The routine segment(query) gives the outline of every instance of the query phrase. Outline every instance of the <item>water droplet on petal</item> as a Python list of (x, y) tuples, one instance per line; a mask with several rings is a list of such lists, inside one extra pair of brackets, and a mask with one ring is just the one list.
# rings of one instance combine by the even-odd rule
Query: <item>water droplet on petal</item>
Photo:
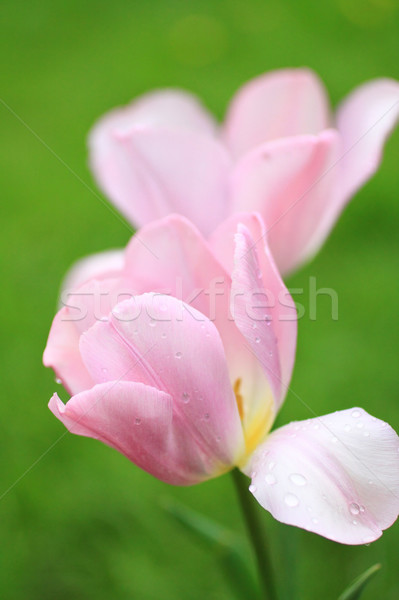
[(175, 356), (177, 359), (181, 359), (182, 355), (182, 354), (181, 352), (177, 352), (176, 351)]
[(151, 320), (149, 323), (150, 328), (151, 327), (155, 327), (156, 326), (156, 322), (155, 320)]
[(271, 473), (268, 473), (265, 477), (265, 482), (269, 485), (273, 485), (277, 483), (276, 477)]
[(336, 443), (338, 440), (338, 438), (334, 436), (331, 438), (331, 442), (334, 443)]
[(187, 392), (183, 392), (182, 397), (183, 402), (186, 404), (190, 401), (190, 396)]
[(363, 434), (365, 437), (369, 437), (370, 435), (371, 434), (367, 431), (364, 431)]
[(365, 507), (362, 505), (359, 506), (360, 512), (360, 513), (364, 513), (365, 511)]
[(353, 412), (352, 410), (351, 416), (354, 418), (359, 418), (360, 416), (360, 411), (358, 410), (354, 410)]
[(136, 426), (137, 425), (140, 425), (141, 421), (141, 419), (139, 418), (135, 418), (134, 422)]
[(344, 431), (347, 432), (349, 432), (351, 429), (350, 425), (348, 424), (347, 423), (344, 427)]
[(271, 461), (270, 461), (268, 465), (268, 468), (270, 471), (274, 469), (276, 465), (275, 462)]
[(102, 369), (101, 367), (101, 371), (105, 376), (108, 372), (108, 369), (104, 367)]
[(252, 322), (251, 327), (253, 328), (251, 329), (256, 329), (257, 327), (257, 326), (256, 322)]
[(298, 486), (302, 486), (306, 485), (307, 481), (305, 477), (302, 475), (298, 473), (295, 473), (291, 474), (289, 478), (290, 478), (291, 482)]
[(55, 382), (60, 385), (61, 383), (62, 385), (62, 381), (61, 379), (57, 377), (56, 379), (55, 377)]
[(355, 520), (352, 521), (353, 525), (357, 525), (359, 523)]
[(161, 335), (161, 338), (166, 339), (167, 335), (164, 331)]
[(356, 423), (358, 424), (356, 425), (358, 429), (362, 429), (364, 426), (365, 425), (361, 422), (358, 422), (360, 423)]
[(299, 501), (296, 495), (289, 493), (285, 496), (284, 500), (285, 504), (289, 507), (294, 507), (298, 506), (299, 502)]
[(360, 508), (358, 504), (353, 502), (349, 505), (349, 510), (352, 515), (358, 515), (360, 511)]
[(204, 419), (207, 421), (208, 421), (210, 417), (209, 413), (205, 413), (204, 415)]
[(251, 484), (249, 487), (249, 491), (252, 493), (255, 493), (257, 489), (255, 485)]
[(255, 343), (258, 343), (256, 344), (260, 343), (261, 339), (260, 337), (256, 337), (255, 339)]
[(312, 521), (314, 524), (318, 524), (318, 519), (317, 518), (313, 518)]

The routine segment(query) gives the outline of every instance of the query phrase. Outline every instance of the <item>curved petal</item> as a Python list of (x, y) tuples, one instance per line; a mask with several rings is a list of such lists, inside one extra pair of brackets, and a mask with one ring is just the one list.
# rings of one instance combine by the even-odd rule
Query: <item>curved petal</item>
[(252, 80), (241, 88), (231, 102), (227, 115), (224, 130), (224, 139), (235, 157), (239, 157), (253, 148), (267, 141), (282, 137), (292, 136), (304, 134), (316, 134), (330, 126), (330, 120), (328, 99), (323, 85), (317, 76), (311, 71), (307, 69), (284, 69), (262, 75)]
[(243, 435), (235, 398), (230, 383), (223, 346), (216, 328), (205, 316), (181, 301), (161, 294), (144, 294), (118, 304), (114, 309), (108, 322), (98, 323), (81, 338), (80, 348), (83, 360), (95, 383), (102, 383), (106, 380), (127, 380), (140, 382), (168, 393), (173, 398), (173, 412), (180, 420), (196, 444), (226, 467), (234, 464), (243, 451)]
[(204, 234), (208, 234), (227, 215), (229, 203), (227, 183), (230, 161), (226, 151), (217, 140), (205, 135), (183, 130), (154, 129), (136, 127), (125, 133), (109, 135), (106, 151), (92, 154), (92, 167), (100, 186), (126, 217), (134, 224), (140, 226), (174, 212), (184, 215), (192, 220)]
[(56, 315), (52, 324), (43, 357), (43, 362), (46, 367), (51, 367), (64, 386), (72, 395), (93, 386), (93, 382), (82, 361), (79, 349), (80, 336), (98, 321), (105, 319), (113, 307), (119, 302), (133, 296), (142, 291), (134, 288), (130, 280), (121, 278), (90, 280), (72, 292), (65, 288), (61, 294), (61, 301), (63, 306)]
[(120, 275), (124, 265), (124, 250), (120, 249), (114, 249), (90, 255), (81, 259), (74, 263), (65, 276), (60, 289), (71, 292), (79, 287), (92, 278), (99, 279), (112, 278)]
[(107, 152), (107, 142), (114, 132), (123, 133), (130, 130), (135, 126), (139, 126), (155, 128), (182, 129), (214, 136), (217, 126), (213, 117), (194, 95), (182, 90), (168, 89), (146, 93), (135, 100), (129, 105), (112, 110), (99, 119), (89, 134), (89, 147), (94, 159), (101, 154)]
[[(276, 339), (279, 366), (280, 392), (276, 397), (276, 412), (284, 399), (291, 377), (295, 360), (297, 329), (297, 317), (295, 305), (279, 273), (267, 244), (267, 233), (263, 222), (259, 215), (248, 213), (238, 213), (227, 220), (217, 229), (211, 237), (209, 243), (215, 254), (228, 272), (234, 271), (233, 278), (233, 287), (240, 286), (247, 290), (258, 289), (259, 285), (263, 286), (268, 302), (268, 307), (257, 306), (256, 297), (253, 303), (243, 312), (247, 316), (260, 312), (255, 321), (257, 328), (247, 323), (245, 327), (248, 336), (254, 341), (254, 336), (260, 324), (266, 330), (264, 334), (267, 340), (268, 331), (272, 331)], [(257, 350), (262, 344), (257, 343), (252, 347), (260, 360)], [(241, 232), (236, 244), (234, 240), (236, 232), (241, 227)], [(274, 352), (274, 347), (270, 347), (266, 344), (267, 352)], [(268, 318), (262, 319), (266, 313)], [(265, 360), (264, 366), (269, 362)], [(235, 256), (235, 267), (233, 262)], [(272, 346), (274, 342), (270, 339)]]
[(73, 394), (83, 390), (89, 388), (93, 385), (93, 381), (82, 361), (79, 351), (79, 344), (80, 332), (74, 321), (70, 318), (70, 314), (67, 307), (63, 307), (56, 315), (53, 321), (45, 349), (43, 355), (43, 365), (53, 369), (59, 382), (62, 383), (69, 393)]
[(258, 148), (239, 162), (232, 175), (231, 184), (234, 211), (259, 211), (264, 218), (267, 228), (269, 244), (280, 272), (288, 273), (310, 258), (318, 249), (326, 237), (337, 217), (342, 205), (339, 183), (339, 166), (337, 162), (339, 143), (339, 134), (332, 130), (326, 130), (318, 136), (299, 136), (276, 141)]
[(399, 117), (399, 82), (388, 79), (378, 79), (362, 85), (349, 95), (338, 108), (337, 115), (337, 126), (343, 140), (341, 165), (343, 182), (343, 195), (346, 200), (375, 173), (381, 161), (383, 148), (386, 139), (397, 122)]
[(369, 415), (361, 409), (356, 408), (297, 423), (292, 423), (275, 431), (255, 452), (245, 471), (252, 479), (250, 490), (262, 506), (281, 522), (297, 526), (345, 544), (359, 544), (368, 543), (378, 538), (397, 518), (399, 511), (399, 438), (391, 427)]
[(173, 485), (187, 485), (196, 483), (220, 474), (221, 465), (219, 461), (194, 443), (179, 416), (173, 413), (172, 398), (166, 393), (141, 383), (121, 381), (112, 381), (95, 386), (89, 390), (74, 396), (65, 406), (55, 393), (48, 406), (53, 413), (72, 433), (97, 439), (119, 451), (135, 464), (159, 479)]

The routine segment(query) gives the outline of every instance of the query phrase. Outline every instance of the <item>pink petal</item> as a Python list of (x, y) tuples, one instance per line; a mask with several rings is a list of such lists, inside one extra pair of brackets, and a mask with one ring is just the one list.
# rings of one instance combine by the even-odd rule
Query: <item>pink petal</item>
[(241, 425), (234, 395), (230, 383), (223, 346), (215, 326), (202, 314), (175, 298), (158, 294), (145, 294), (120, 303), (115, 307), (108, 323), (98, 323), (82, 337), (80, 347), (83, 360), (94, 381), (99, 384), (109, 380), (125, 380), (139, 382), (166, 392), (173, 398), (173, 411), (180, 416), (182, 424), (197, 444), (224, 464), (232, 465), (243, 451), (243, 441)]
[(99, 154), (107, 151), (107, 141), (114, 132), (121, 133), (131, 130), (135, 126), (149, 127), (153, 128), (180, 129), (206, 134), (211, 136), (215, 135), (217, 125), (212, 115), (206, 110), (195, 96), (185, 91), (169, 89), (146, 93), (128, 105), (112, 110), (104, 115), (91, 130), (89, 138), (89, 146), (94, 158)]
[[(210, 244), (217, 257), (228, 271), (234, 270), (233, 279), (233, 287), (235, 291), (257, 289), (262, 286), (269, 300), (269, 305), (266, 311), (261, 308), (256, 308), (256, 304), (262, 304), (255, 298), (253, 304), (241, 312), (242, 320), (240, 325), (248, 340), (251, 340), (252, 351), (257, 355), (266, 371), (270, 369), (274, 372), (276, 412), (285, 396), (290, 381), (295, 360), (297, 325), (297, 318), (295, 305), (277, 269), (267, 244), (267, 236), (263, 222), (258, 214), (238, 213), (223, 223), (210, 238)], [(278, 361), (279, 367), (271, 365), (270, 359)], [(256, 317), (252, 323), (246, 318), (251, 315)], [(261, 357), (260, 352), (267, 353), (267, 358)], [(256, 337), (261, 337), (261, 342), (254, 342)], [(240, 232), (234, 241), (237, 228)], [(279, 380), (280, 392), (276, 392)], [(232, 259), (235, 255), (235, 268)], [(267, 313), (268, 319), (262, 318)], [(259, 301), (263, 297), (260, 293)]]
[(297, 423), (292, 423), (276, 431), (257, 449), (244, 471), (252, 477), (251, 491), (262, 506), (281, 522), (297, 526), (345, 544), (365, 544), (377, 539), (397, 518), (399, 511), (399, 438), (389, 425), (372, 417), (361, 409), (356, 408)]
[(375, 173), (381, 163), (383, 147), (386, 139), (397, 122), (399, 117), (399, 82), (388, 79), (379, 79), (367, 83), (359, 87), (344, 100), (338, 109), (337, 116), (337, 126), (343, 138), (341, 166), (343, 182), (343, 195), (346, 200)]
[(183, 130), (139, 128), (135, 127), (124, 134), (110, 135), (102, 152), (92, 154), (92, 167), (99, 183), (105, 192), (126, 217), (134, 224), (140, 226), (174, 212), (184, 215), (193, 221), (203, 233), (208, 234), (227, 215), (229, 204), (227, 183), (230, 161), (226, 151), (219, 142), (209, 136)]
[(53, 368), (58, 378), (71, 394), (75, 394), (92, 386), (93, 382), (82, 361), (79, 349), (80, 336), (98, 321), (105, 318), (115, 304), (133, 296), (142, 290), (135, 289), (130, 281), (123, 278), (116, 279), (91, 280), (72, 292), (64, 288), (61, 297), (61, 301), (63, 305), (54, 318), (43, 357), (43, 362), (45, 366)]
[(330, 126), (329, 108), (328, 101), (324, 87), (319, 79), (312, 71), (305, 69), (286, 69), (265, 74), (252, 80), (240, 89), (232, 101), (226, 119), (224, 135), (227, 144), (235, 157), (241, 156), (253, 148), (267, 141), (282, 137), (292, 136), (304, 134), (316, 134)]
[(270, 247), (281, 273), (288, 273), (310, 258), (318, 249), (324, 240), (336, 219), (342, 205), (339, 187), (339, 167), (336, 163), (338, 155), (339, 135), (332, 130), (326, 130), (318, 136), (299, 136), (272, 142), (258, 148), (240, 161), (232, 175), (231, 183), (234, 211), (259, 211), (265, 220)]
[(180, 416), (173, 411), (172, 399), (168, 394), (149, 386), (139, 383), (120, 381), (110, 381), (74, 396), (65, 406), (55, 393), (49, 403), (50, 411), (73, 433), (97, 439), (119, 451), (139, 467), (165, 482), (176, 485), (187, 485), (196, 483), (217, 475), (226, 470), (226, 465), (221, 465), (218, 460), (200, 447), (190, 438), (190, 432), (185, 429)]
[(124, 264), (124, 251), (115, 249), (90, 255), (74, 263), (67, 273), (62, 284), (62, 289), (70, 291), (75, 290), (90, 279), (102, 279), (115, 277), (121, 274)]
[(92, 386), (93, 382), (85, 366), (82, 361), (79, 351), (79, 344), (80, 332), (74, 321), (70, 320), (69, 310), (64, 306), (56, 315), (53, 321), (50, 331), (47, 343), (43, 356), (43, 364), (47, 367), (51, 367), (54, 371), (59, 382), (72, 394), (77, 393)]

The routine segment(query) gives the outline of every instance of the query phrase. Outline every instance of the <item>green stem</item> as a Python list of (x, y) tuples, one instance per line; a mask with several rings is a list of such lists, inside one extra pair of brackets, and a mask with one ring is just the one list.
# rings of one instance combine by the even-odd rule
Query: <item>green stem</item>
[(263, 596), (264, 600), (278, 600), (274, 583), (272, 563), (270, 559), (266, 541), (262, 534), (257, 512), (257, 507), (253, 498), (248, 489), (248, 480), (238, 469), (234, 469), (231, 473), (240, 503), (248, 534), (252, 544), (256, 558), (259, 576), (263, 591)]

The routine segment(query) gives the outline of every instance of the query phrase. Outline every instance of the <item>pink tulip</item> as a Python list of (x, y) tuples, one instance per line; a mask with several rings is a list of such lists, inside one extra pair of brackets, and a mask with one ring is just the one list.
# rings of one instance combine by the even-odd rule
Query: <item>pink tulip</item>
[(293, 367), (296, 341), (296, 318), (294, 304), (277, 271), (264, 240), (263, 220), (253, 213), (234, 216), (213, 234), (211, 243), (183, 216), (171, 216), (143, 228), (131, 241), (123, 256), (105, 254), (103, 273), (100, 255), (75, 268), (68, 282), (86, 281), (66, 297), (67, 302), (54, 319), (44, 357), (45, 366), (51, 366), (73, 396), (65, 406), (55, 393), (48, 406), (72, 433), (97, 439), (121, 452), (139, 467), (170, 484), (189, 485), (214, 477), (237, 467), (252, 478), (250, 492), (280, 521), (299, 526), (345, 544), (362, 544), (378, 538), (396, 519), (399, 509), (399, 439), (390, 426), (357, 408), (288, 425), (269, 434), (285, 395)]
[(127, 107), (111, 111), (97, 123), (90, 135), (90, 162), (99, 185), (132, 224), (141, 226), (174, 212), (188, 217), (207, 237), (228, 216), (240, 211), (258, 211), (266, 222), (270, 247), (281, 273), (291, 272), (317, 252), (349, 199), (378, 169), (384, 142), (399, 116), (399, 83), (389, 79), (374, 80), (359, 87), (339, 106), (335, 117), (332, 116), (324, 87), (315, 74), (307, 69), (274, 71), (252, 80), (240, 89), (229, 106), (224, 124), (220, 127), (194, 97), (182, 91), (168, 90), (146, 94)]

